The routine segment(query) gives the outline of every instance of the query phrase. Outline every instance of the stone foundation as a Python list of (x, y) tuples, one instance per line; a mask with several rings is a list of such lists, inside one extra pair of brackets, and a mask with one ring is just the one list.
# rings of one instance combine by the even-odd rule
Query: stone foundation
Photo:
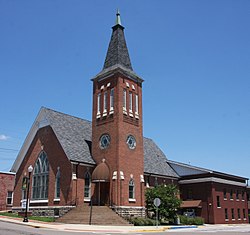
[[(53, 207), (44, 206), (40, 207), (31, 207), (29, 208), (29, 212), (32, 212), (32, 215), (34, 216), (38, 216), (55, 217), (60, 217), (62, 216), (72, 209), (76, 207), (74, 206), (55, 206)], [(12, 210), (13, 213), (17, 213), (24, 212), (25, 210), (24, 208), (18, 207), (13, 207)]]
[(144, 207), (137, 207), (121, 206), (114, 206), (112, 207), (111, 207), (116, 213), (122, 217), (126, 218), (135, 217), (145, 217), (146, 213), (145, 212), (146, 208)]

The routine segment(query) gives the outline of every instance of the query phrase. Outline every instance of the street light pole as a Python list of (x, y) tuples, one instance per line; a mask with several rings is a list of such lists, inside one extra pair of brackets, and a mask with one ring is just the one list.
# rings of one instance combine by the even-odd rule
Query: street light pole
[(28, 168), (29, 175), (28, 178), (27, 189), (26, 202), (25, 215), (23, 221), (24, 222), (28, 222), (28, 214), (27, 216), (28, 212), (27, 214), (28, 210), (29, 196), (30, 180), (31, 173), (33, 170), (33, 168), (31, 164)]

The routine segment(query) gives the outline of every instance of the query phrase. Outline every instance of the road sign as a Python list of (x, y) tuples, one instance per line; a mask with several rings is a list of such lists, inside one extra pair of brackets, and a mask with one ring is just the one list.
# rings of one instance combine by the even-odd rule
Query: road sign
[(159, 198), (155, 198), (154, 201), (154, 205), (157, 207), (159, 207), (161, 203), (161, 200)]

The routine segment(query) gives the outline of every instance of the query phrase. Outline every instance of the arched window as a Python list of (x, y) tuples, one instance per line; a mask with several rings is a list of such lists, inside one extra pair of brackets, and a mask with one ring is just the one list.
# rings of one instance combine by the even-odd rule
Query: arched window
[(32, 198), (35, 199), (47, 199), (48, 197), (48, 189), (49, 169), (49, 164), (47, 156), (45, 152), (41, 152), (35, 164), (33, 177)]
[(57, 171), (55, 182), (55, 197), (56, 199), (60, 199), (60, 166), (59, 168), (58, 166)]
[(135, 197), (135, 189), (134, 180), (132, 179), (130, 179), (129, 184), (129, 199), (134, 199)]
[(84, 198), (86, 199), (90, 199), (91, 195), (91, 179), (90, 174), (88, 171), (85, 175), (85, 176), (84, 180), (85, 178), (84, 193)]

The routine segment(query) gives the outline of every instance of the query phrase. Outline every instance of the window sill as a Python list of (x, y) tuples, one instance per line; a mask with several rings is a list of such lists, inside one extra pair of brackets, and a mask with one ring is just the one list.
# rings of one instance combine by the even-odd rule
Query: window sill
[(92, 200), (90, 198), (86, 198), (85, 197), (84, 202), (90, 202)]
[(107, 110), (104, 110), (102, 117), (103, 115), (103, 117), (107, 116)]
[(136, 202), (136, 199), (129, 199), (129, 202)]
[(227, 201), (227, 198), (224, 198), (224, 201)]
[(60, 198), (56, 198), (52, 201), (56, 202), (60, 202)]
[(230, 219), (225, 219), (226, 222), (230, 221), (228, 220)]
[(34, 203), (32, 204), (37, 203), (48, 203), (48, 199), (40, 200), (36, 200), (32, 199), (34, 200), (30, 200), (30, 203)]
[(235, 221), (235, 219), (232, 219), (232, 221)]
[(221, 207), (216, 207), (219, 209), (221, 209)]

